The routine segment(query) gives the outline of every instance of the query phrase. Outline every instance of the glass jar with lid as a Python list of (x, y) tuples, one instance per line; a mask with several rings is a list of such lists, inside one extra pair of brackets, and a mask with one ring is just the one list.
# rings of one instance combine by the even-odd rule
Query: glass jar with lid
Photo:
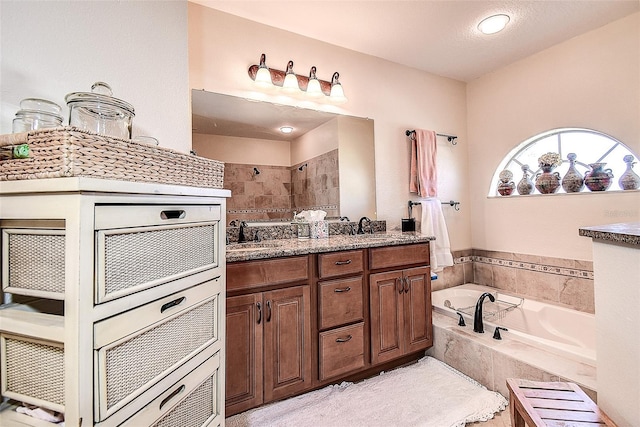
[(66, 95), (65, 99), (69, 108), (69, 124), (78, 128), (91, 131), (100, 134), (125, 139), (131, 139), (132, 120), (135, 115), (133, 105), (112, 96), (112, 89), (107, 83), (97, 82), (92, 85), (91, 92), (74, 92)]
[(36, 98), (25, 98), (20, 103), (21, 110), (17, 111), (12, 123), (12, 130), (14, 133), (25, 132), (32, 130), (62, 126), (63, 118), (61, 114), (61, 107), (55, 103), (44, 99)]

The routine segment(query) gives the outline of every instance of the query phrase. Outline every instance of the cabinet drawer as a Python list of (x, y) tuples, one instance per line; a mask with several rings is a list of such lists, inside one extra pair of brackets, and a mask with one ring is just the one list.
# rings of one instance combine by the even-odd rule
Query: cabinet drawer
[(162, 320), (106, 345), (101, 347), (95, 351), (95, 368), (97, 385), (96, 392), (96, 412), (98, 421), (103, 420), (192, 356), (219, 339), (220, 309), (220, 295), (215, 295), (207, 300), (174, 314)]
[[(96, 295), (96, 303), (101, 303), (121, 297), (202, 271), (217, 267), (220, 261), (218, 248), (220, 211), (218, 206), (96, 206), (96, 244), (97, 248)], [(207, 219), (209, 221), (185, 223), (180, 217), (183, 212), (186, 218), (192, 216), (196, 219)], [(130, 226), (126, 228), (110, 228), (115, 225), (126, 225), (127, 222)]]
[(2, 386), (1, 391), (2, 396), (38, 406), (58, 412), (64, 412), (65, 397), (64, 390), (64, 347), (62, 343), (3, 333), (0, 336), (0, 350)]
[(362, 250), (357, 250), (353, 251), (345, 251), (318, 255), (318, 260), (319, 278), (327, 278), (350, 274), (356, 274), (362, 272), (364, 263), (363, 252)]
[(3, 228), (2, 233), (2, 282), (4, 292), (55, 299), (64, 299), (65, 281), (65, 229), (53, 229), (29, 228), (19, 229)]
[(227, 264), (227, 271), (226, 284), (227, 290), (236, 290), (249, 289), (266, 285), (275, 284), (280, 284), (298, 281), (306, 281), (308, 278), (308, 260), (307, 256), (299, 256), (266, 260)]
[(319, 375), (321, 381), (339, 375), (364, 367), (365, 362), (364, 357), (364, 322), (320, 333), (319, 340)]
[(156, 426), (160, 427), (181, 426), (205, 426), (220, 413), (220, 405), (218, 393), (220, 377), (219, 373), (220, 367), (220, 355), (218, 352), (177, 382), (169, 387), (142, 409), (127, 421), (124, 425), (137, 426)]
[(319, 283), (319, 328), (324, 329), (344, 324), (358, 321), (363, 319), (363, 276), (335, 280)]
[(427, 242), (418, 244), (372, 248), (369, 251), (369, 257), (370, 269), (377, 269), (402, 266), (406, 265), (421, 264), (426, 265), (430, 264), (429, 245)]

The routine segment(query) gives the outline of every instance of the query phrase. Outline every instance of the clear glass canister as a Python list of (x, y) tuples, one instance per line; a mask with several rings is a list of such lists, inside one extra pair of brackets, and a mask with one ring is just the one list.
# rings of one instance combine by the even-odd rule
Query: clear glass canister
[(20, 110), (16, 112), (12, 125), (12, 130), (14, 133), (25, 132), (32, 130), (57, 127), (62, 125), (63, 119), (61, 112), (61, 107), (57, 104), (47, 100), (36, 98), (25, 98), (20, 103)]
[(131, 139), (132, 120), (135, 115), (133, 105), (112, 96), (111, 86), (103, 82), (97, 82), (92, 85), (91, 92), (76, 92), (66, 95), (65, 99), (69, 108), (69, 125), (104, 135), (125, 139)]

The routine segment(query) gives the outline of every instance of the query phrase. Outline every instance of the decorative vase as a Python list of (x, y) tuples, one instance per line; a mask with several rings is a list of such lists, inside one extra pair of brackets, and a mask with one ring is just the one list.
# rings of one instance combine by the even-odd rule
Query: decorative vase
[(552, 172), (554, 165), (540, 164), (543, 172), (536, 174), (535, 188), (542, 194), (548, 194), (555, 193), (560, 186), (560, 176), (558, 172)]
[(513, 175), (511, 171), (505, 169), (500, 173), (499, 177), (500, 181), (498, 185), (498, 189), (497, 190), (500, 195), (504, 196), (508, 196), (512, 194), (514, 189), (515, 189), (515, 185), (513, 181), (511, 181)]
[(520, 195), (528, 195), (532, 193), (534, 188), (534, 184), (529, 177), (529, 173), (530, 171), (529, 166), (525, 164), (521, 168), (523, 172), (523, 177), (519, 182), (517, 186), (517, 190)]
[(632, 161), (635, 159), (632, 155), (626, 155), (623, 159), (627, 166), (626, 170), (619, 179), (618, 184), (622, 190), (634, 190), (640, 188), (640, 177), (633, 170), (633, 165), (636, 163)]
[(613, 178), (613, 174), (611, 169), (603, 169), (606, 163), (594, 163), (589, 165), (591, 169), (585, 175), (584, 182), (588, 189), (592, 191), (603, 191), (607, 190), (610, 186)]
[(577, 170), (575, 166), (575, 161), (577, 157), (575, 153), (570, 153), (566, 156), (569, 161), (569, 168), (566, 174), (562, 179), (562, 187), (567, 193), (580, 192), (584, 187), (584, 180), (581, 174)]

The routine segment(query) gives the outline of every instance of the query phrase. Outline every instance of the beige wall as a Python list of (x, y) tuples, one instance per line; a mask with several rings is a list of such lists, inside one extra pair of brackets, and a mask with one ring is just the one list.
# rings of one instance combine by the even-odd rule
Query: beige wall
[(296, 73), (307, 74), (312, 64), (317, 67), (319, 79), (328, 80), (334, 71), (340, 71), (340, 79), (349, 101), (338, 108), (324, 103), (318, 109), (374, 119), (377, 208), (377, 218), (387, 220), (389, 229), (400, 226), (400, 219), (407, 216), (407, 200), (418, 198), (408, 193), (409, 173), (409, 144), (404, 133), (406, 129), (422, 128), (459, 135), (458, 146), (451, 146), (443, 137), (438, 140), (438, 161), (440, 185), (440, 198), (444, 200), (455, 199), (461, 201), (461, 210), (457, 213), (447, 206), (443, 208), (449, 228), (452, 249), (471, 248), (470, 213), (466, 125), (466, 85), (462, 82), (436, 76), (353, 51), (341, 48), (189, 3), (189, 50), (190, 88), (256, 99), (265, 99), (291, 105), (302, 105), (301, 103), (258, 92), (247, 74), (248, 67), (258, 61), (261, 53), (267, 54), (267, 66), (283, 70), (288, 60), (294, 60)]
[(328, 152), (332, 150), (338, 149), (339, 134), (338, 133), (338, 123), (337, 118), (329, 121), (306, 133), (293, 141), (291, 145), (291, 165), (300, 163)]
[(188, 153), (191, 148), (190, 98), (188, 84), (187, 36), (187, 1), (13, 1), (1, 0), (0, 5), (0, 50), (2, 58), (0, 65), (0, 133), (10, 133), (13, 118), (22, 98), (39, 97), (54, 101), (63, 107), (64, 117), (68, 121), (68, 110), (63, 97), (70, 92), (89, 92), (94, 81), (104, 81), (111, 85), (115, 97), (125, 100), (134, 106), (133, 135), (150, 135), (158, 138), (161, 146)]
[[(192, 139), (192, 146), (194, 151), (201, 156), (226, 162), (252, 165), (291, 166), (291, 144), (287, 141), (279, 141), (216, 135), (193, 134)], [(267, 146), (267, 151), (263, 148)]]
[(472, 244), (473, 248), (585, 260), (592, 260), (590, 240), (578, 236), (578, 227), (640, 220), (640, 192), (590, 193), (570, 195), (538, 195), (525, 197), (487, 198), (492, 175), (502, 159), (513, 147), (530, 137), (546, 130), (562, 127), (583, 127), (601, 131), (622, 141), (636, 153), (640, 153), (640, 13), (628, 17), (558, 45), (468, 83), (468, 139), (470, 180)]

